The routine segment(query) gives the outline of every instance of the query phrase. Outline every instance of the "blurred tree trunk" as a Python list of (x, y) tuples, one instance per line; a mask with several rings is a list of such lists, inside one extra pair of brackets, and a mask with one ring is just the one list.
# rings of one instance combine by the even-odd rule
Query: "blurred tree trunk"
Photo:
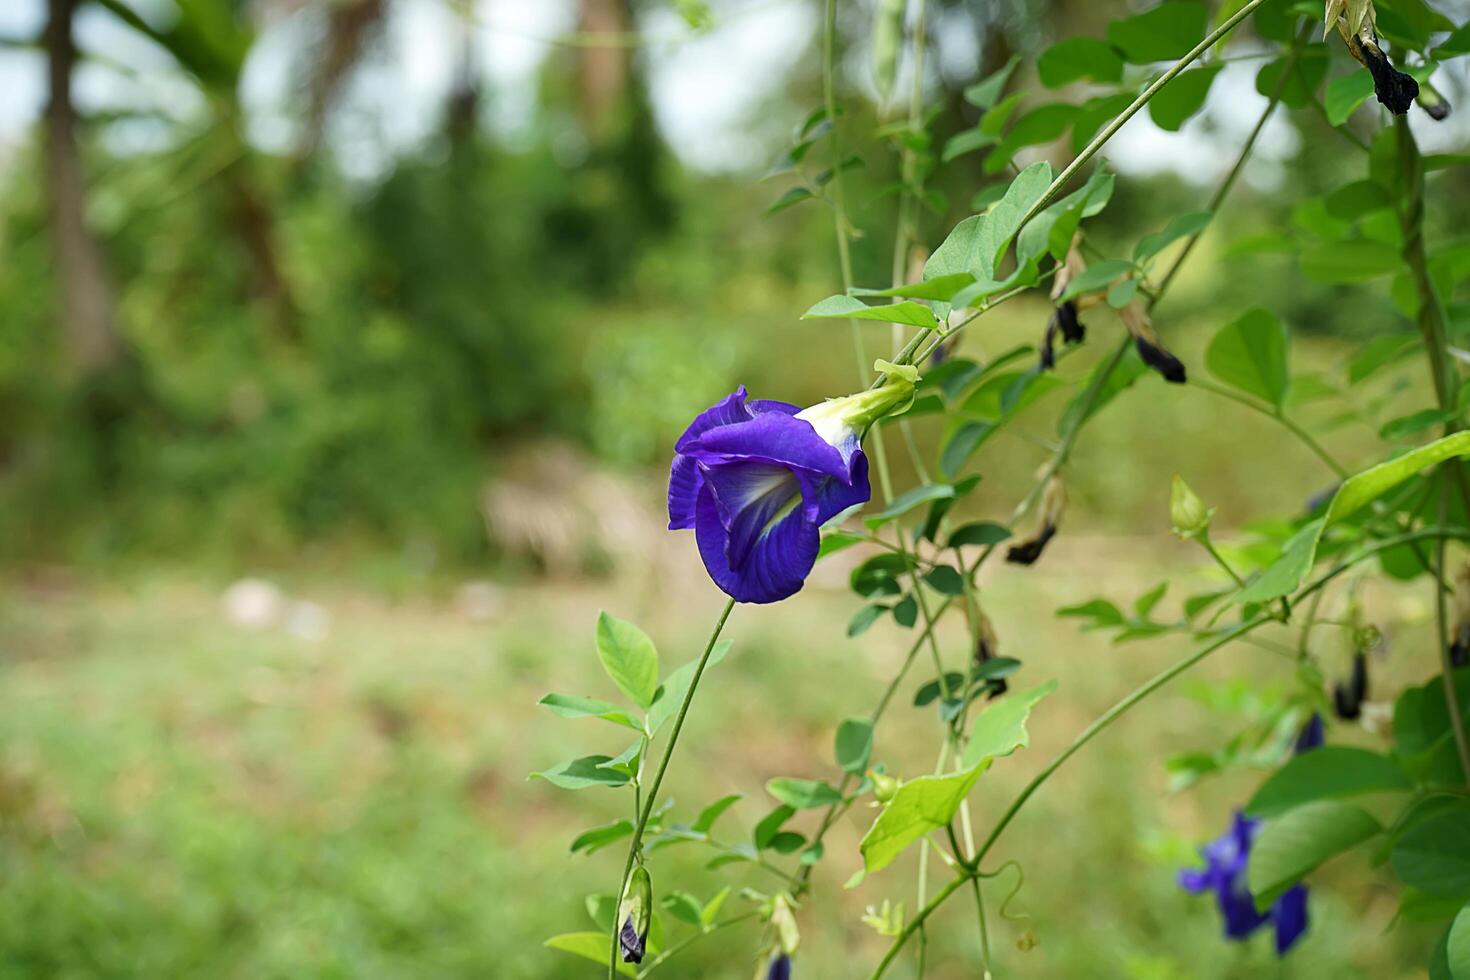
[(78, 0), (48, 0), (48, 20), (42, 40), (48, 57), (49, 97), (45, 115), (46, 177), (49, 195), (50, 221), (68, 362), (84, 378), (100, 373), (116, 363), (122, 350), (116, 333), (114, 291), (102, 250), (85, 222), (86, 191), (76, 134), (77, 120), (71, 92), (72, 71), (77, 57), (72, 28)]
[[(629, 78), (632, 48), (613, 43), (607, 45), (589, 46), (581, 49), (578, 67), (578, 102), (584, 131), (593, 144), (604, 142), (614, 134), (619, 122)], [(580, 0), (579, 31), (585, 34), (621, 35), (630, 30), (631, 16), (628, 0)]]

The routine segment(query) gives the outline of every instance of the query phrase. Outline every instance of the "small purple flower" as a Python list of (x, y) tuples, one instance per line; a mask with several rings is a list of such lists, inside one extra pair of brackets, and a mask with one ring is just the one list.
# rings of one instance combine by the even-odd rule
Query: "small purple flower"
[(701, 558), (714, 583), (739, 602), (767, 603), (785, 599), (799, 590), (817, 559), (820, 526), (840, 512), (870, 499), (868, 465), (860, 443), (872, 422), (912, 402), (915, 370), (886, 365), (887, 382), (876, 388), (800, 410), (785, 402), (749, 400), (744, 385), (696, 418), (676, 443), (668, 491), (669, 529), (694, 528)]
[(791, 980), (792, 973), (790, 957), (783, 951), (778, 951), (771, 956), (765, 980)]
[(1320, 714), (1314, 712), (1300, 731), (1294, 743), (1294, 754), (1298, 755), (1322, 746), (1325, 740), (1324, 722)]
[(1237, 811), (1231, 830), (1201, 850), (1207, 864), (1203, 869), (1183, 869), (1178, 876), (1180, 886), (1192, 893), (1214, 892), (1223, 918), (1225, 937), (1232, 940), (1244, 940), (1269, 921), (1274, 927), (1276, 953), (1283, 956), (1308, 928), (1305, 885), (1298, 884), (1286, 892), (1265, 912), (1258, 911), (1245, 883), (1247, 861), (1259, 823)]

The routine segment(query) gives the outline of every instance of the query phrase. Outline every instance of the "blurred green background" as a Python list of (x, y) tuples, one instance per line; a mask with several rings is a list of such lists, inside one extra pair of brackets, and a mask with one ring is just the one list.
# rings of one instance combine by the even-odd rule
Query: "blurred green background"
[[(743, 381), (759, 396), (806, 403), (857, 386), (846, 326), (797, 317), (839, 287), (830, 210), (817, 201), (765, 215), (792, 178), (761, 178), (820, 99), (820, 5), (811, 0), (8, 0), (0, 15), (0, 514), (0, 977), (585, 977), (597, 967), (540, 945), (549, 934), (590, 928), (583, 896), (615, 887), (619, 857), (566, 854), (575, 834), (623, 813), (612, 792), (563, 793), (525, 773), (605, 745), (597, 726), (556, 720), (534, 704), (549, 689), (609, 695), (591, 647), (599, 607), (641, 623), (671, 665), (692, 658), (722, 600), (700, 570), (691, 537), (663, 531), (663, 467), (687, 419)], [(1291, 665), (1242, 646), (1123, 723), (1046, 788), (1000, 849), (1025, 865), (1025, 885), (995, 928), (999, 977), (1417, 977), (1430, 937), (1392, 920), (1396, 901), (1361, 869), (1329, 868), (1313, 896), (1313, 932), (1284, 965), (1259, 940), (1227, 946), (1208, 902), (1183, 895), (1173, 877), (1255, 786), (1241, 771), (1174, 795), (1163, 762), (1177, 750), (1210, 751), (1272, 701)], [(1121, 603), (1170, 578), (1169, 610), (1211, 575), (1167, 531), (1168, 478), (1179, 472), (1219, 510), (1222, 529), (1294, 510), (1333, 476), (1277, 427), (1204, 390), (1167, 387), (1150, 374), (1089, 429), (1070, 469), (1064, 532), (1038, 567), (988, 569), (985, 587), (1004, 651), (1062, 689), (1033, 716), (1031, 748), (987, 776), (973, 799), (982, 825), (1092, 716), (1180, 652), (1176, 640), (1115, 648), (1052, 612), (1101, 593)], [(773, 775), (828, 776), (832, 728), (871, 705), (909, 643), (890, 623), (852, 642), (842, 635), (855, 606), (837, 561), (789, 603), (737, 610), (732, 654), (711, 678), (667, 786), (684, 813), (730, 791), (747, 793), (723, 827), (740, 836), (770, 807), (760, 788)], [(1298, 367), (1336, 379), (1363, 338), (1407, 328), (1382, 284), (1336, 288), (1303, 281), (1292, 257), (1230, 245), (1330, 219), (1295, 203), (1361, 177), (1366, 162), (1307, 108), (1274, 117), (1242, 182), (1155, 319), (1170, 346), (1192, 367), (1211, 332), (1253, 304), (1267, 305), (1292, 326)], [(1199, 209), (1263, 106), (1249, 59), (1228, 65), (1203, 114), (1169, 135), (1141, 114), (1108, 149), (1119, 187), (1093, 238), (1118, 252), (1177, 213)], [(962, 90), (1010, 58), (1101, 27), (1129, 4), (1054, 0), (931, 0), (926, 100), (940, 141), (976, 122)], [(847, 175), (859, 283), (888, 285), (895, 156), (873, 132), (902, 111), (875, 96), (868, 49), (873, 3), (841, 4), (843, 133), (865, 162)], [(844, 892), (868, 814), (857, 811), (833, 834), (806, 909), (798, 976), (863, 976), (886, 944), (859, 921), (866, 904), (914, 899), (903, 867)], [(1047, 453), (1059, 395), (980, 455), (974, 516), (1004, 518)], [(1391, 638), (1381, 697), (1429, 662), (1422, 599), (1383, 585), (1365, 597)], [(1300, 413), (1344, 459), (1374, 460), (1373, 416), (1426, 380), (1409, 364), (1362, 419), (1328, 398)], [(932, 247), (992, 183), (973, 153), (939, 168), (920, 234)], [(1039, 338), (1050, 308), (1042, 295), (1006, 305), (966, 334), (961, 349), (978, 358)], [(668, 976), (747, 977), (756, 936), (733, 930), (695, 946)], [(932, 929), (931, 978), (976, 976), (969, 910), (948, 907)], [(905, 707), (880, 735), (878, 754), (901, 769), (932, 765), (932, 717)], [(705, 855), (670, 850), (656, 873), (703, 897), (761, 872), (703, 870)], [(1435, 175), (1431, 233), (1457, 232), (1468, 183), (1461, 167)], [(1462, 116), (1436, 127), (1416, 117), (1428, 153), (1464, 147)], [(1060, 372), (1075, 387), (1100, 349), (1092, 342)], [(1120, 335), (1112, 314), (1085, 316), (1097, 339)], [(1028, 65), (1012, 85), (1044, 102)], [(931, 455), (940, 434), (918, 421), (918, 439)], [(1465, 94), (1455, 76), (1436, 80), (1453, 103)], [(1032, 151), (1062, 163), (1065, 142)]]

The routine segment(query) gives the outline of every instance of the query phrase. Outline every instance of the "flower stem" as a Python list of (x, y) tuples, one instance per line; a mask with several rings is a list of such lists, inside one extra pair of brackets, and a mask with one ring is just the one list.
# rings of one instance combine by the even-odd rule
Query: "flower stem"
[[(677, 744), (691, 703), (718, 639), (735, 605), (735, 599), (729, 599), (718, 618), (698, 663), (671, 730), (670, 737), (648, 791), (631, 840), (623, 874), (616, 896), (620, 902), (641, 849), (641, 843), (647, 824), (657, 800), (657, 795)], [(616, 980), (619, 922), (613, 922), (608, 976), (609, 980)]]

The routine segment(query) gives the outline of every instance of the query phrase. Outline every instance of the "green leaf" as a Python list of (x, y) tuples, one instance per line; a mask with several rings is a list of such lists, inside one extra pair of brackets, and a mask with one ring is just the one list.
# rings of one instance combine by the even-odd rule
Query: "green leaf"
[(1102, 599), (1094, 599), (1081, 604), (1059, 608), (1055, 614), (1059, 617), (1073, 617), (1093, 620), (1084, 628), (1089, 630), (1102, 629), (1124, 625), (1128, 621), (1121, 610), (1112, 602)]
[(907, 847), (932, 831), (947, 826), (985, 767), (984, 763), (957, 773), (946, 775), (926, 775), (904, 783), (885, 807), (860, 843), (865, 870), (869, 875), (887, 866)]
[(863, 542), (868, 539), (863, 535), (839, 530), (823, 535), (819, 546), (818, 559)]
[(1054, 679), (1029, 690), (1011, 695), (993, 702), (975, 718), (962, 764), (971, 768), (993, 758), (1005, 756), (1028, 744), (1028, 736), (1025, 725), (1031, 711), (1040, 700), (1056, 689), (1058, 683)]
[(1436, 427), (1455, 418), (1456, 413), (1433, 408), (1427, 408), (1389, 421), (1379, 428), (1379, 437), (1387, 441), (1394, 441), (1415, 435), (1427, 429)]
[(1266, 824), (1254, 841), (1247, 865), (1247, 882), (1258, 909), (1266, 909), (1305, 875), (1332, 857), (1380, 833), (1383, 829), (1375, 819), (1359, 807), (1334, 801), (1319, 801), (1301, 806)]
[(1070, 281), (1061, 298), (1070, 299), (1085, 293), (1101, 291), (1107, 287), (1116, 279), (1131, 272), (1134, 267), (1133, 263), (1125, 260), (1107, 260), (1092, 265)]
[(718, 819), (722, 815), (735, 803), (743, 798), (743, 794), (736, 793), (725, 796), (705, 807), (700, 813), (692, 826), (694, 830), (703, 833), (709, 833)]
[(1203, 107), (1211, 87), (1222, 66), (1214, 65), (1185, 71), (1176, 76), (1161, 89), (1150, 101), (1148, 107), (1150, 116), (1160, 128), (1171, 132), (1179, 130), (1187, 120)]
[(895, 622), (905, 628), (912, 628), (916, 622), (918, 609), (915, 597), (911, 593), (904, 596), (902, 600), (892, 608), (892, 612)]
[(547, 707), (556, 715), (566, 718), (597, 717), (641, 732), (644, 728), (642, 722), (611, 703), (595, 699), (556, 693), (551, 693), (544, 696), (538, 703)]
[(999, 136), (974, 127), (958, 133), (946, 141), (941, 154), (941, 160), (946, 163), (972, 152), (999, 143)]
[(806, 809), (827, 806), (841, 801), (841, 794), (827, 782), (784, 777), (778, 777), (768, 781), (766, 788), (769, 794), (793, 809)]
[(1283, 55), (1265, 64), (1257, 74), (1255, 86), (1259, 94), (1269, 97), (1279, 90), (1281, 103), (1291, 108), (1301, 108), (1309, 104), (1314, 99), (1316, 91), (1325, 77), (1328, 66), (1326, 47), (1321, 44), (1311, 44), (1300, 50), (1284, 86), (1281, 80), (1290, 60), (1290, 55)]
[(648, 636), (632, 623), (601, 612), (597, 621), (596, 634), (597, 651), (605, 671), (624, 694), (640, 707), (646, 709), (652, 704), (658, 688), (658, 661), (656, 649)]
[(1342, 484), (1335, 494), (1323, 518), (1304, 526), (1289, 542), (1282, 556), (1236, 596), (1237, 603), (1262, 602), (1286, 595), (1295, 590), (1314, 563), (1318, 543), (1325, 528), (1349, 516), (1401, 483), (1427, 468), (1452, 457), (1470, 455), (1470, 432), (1459, 432), (1410, 451), (1353, 476)]
[(846, 634), (849, 638), (859, 636), (865, 632), (885, 613), (889, 611), (890, 607), (882, 604), (870, 604), (859, 609), (850, 620), (847, 627)]
[(1388, 244), (1368, 239), (1359, 239), (1318, 244), (1304, 251), (1301, 257), (1302, 274), (1316, 281), (1330, 284), (1360, 282), (1398, 271), (1401, 264), (1401, 257), (1398, 250)]
[(666, 894), (660, 899), (660, 906), (674, 918), (691, 925), (701, 925), (701, 904), (686, 892), (674, 891)]
[(883, 289), (852, 288), (848, 293), (853, 296), (878, 297), (902, 297), (940, 301), (948, 301), (959, 291), (974, 282), (974, 276), (963, 272), (914, 283)]
[(1041, 161), (1029, 166), (1014, 178), (1003, 196), (985, 216), (985, 221), (978, 226), (974, 251), (977, 266), (968, 270), (979, 280), (992, 278), (1009, 245), (1020, 229), (1020, 221), (1051, 184), (1054, 175), (1049, 162)]
[(626, 773), (602, 767), (603, 763), (612, 761), (612, 757), (604, 755), (592, 755), (564, 762), (548, 770), (530, 774), (529, 778), (542, 778), (561, 788), (575, 790), (598, 786), (614, 788), (628, 784), (630, 780)]
[(725, 886), (710, 899), (703, 907), (700, 914), (700, 920), (702, 925), (707, 927), (713, 925), (722, 907), (732, 890), (731, 886)]
[(1446, 942), (1447, 967), (1453, 980), (1470, 980), (1470, 903), (1466, 903), (1457, 914), (1450, 928)]
[(1102, 83), (1116, 83), (1122, 81), (1123, 61), (1115, 49), (1102, 41), (1084, 36), (1077, 36), (1058, 42), (1044, 51), (1037, 60), (1037, 70), (1042, 84), (1048, 88), (1057, 88), (1080, 79), (1088, 79)]
[(1203, 211), (1176, 216), (1162, 231), (1146, 236), (1137, 243), (1134, 252), (1134, 262), (1141, 262), (1157, 254), (1178, 239), (1199, 234), (1211, 222), (1212, 212)]
[(632, 822), (624, 819), (610, 824), (588, 830), (579, 835), (571, 844), (570, 850), (573, 854), (584, 849), (590, 854), (624, 837), (631, 835), (634, 829)]
[(1050, 142), (1060, 137), (1066, 130), (1078, 113), (1077, 107), (1064, 103), (1053, 103), (1036, 108), (1017, 119), (1002, 141), (986, 158), (983, 169), (990, 174), (998, 173), (1008, 167), (1015, 153), (1022, 148)]
[(1288, 339), (1286, 327), (1270, 312), (1256, 307), (1217, 332), (1206, 351), (1206, 363), (1212, 373), (1222, 381), (1262, 400), (1279, 409), (1284, 406), (1290, 379), (1288, 365)]
[(983, 110), (992, 107), (998, 100), (1009, 78), (1021, 61), (1018, 56), (1013, 56), (1004, 66), (980, 82), (965, 89), (964, 97), (967, 102)]
[(873, 731), (871, 723), (865, 718), (849, 718), (840, 723), (835, 734), (835, 755), (837, 763), (844, 771), (855, 774), (860, 774), (867, 768), (873, 744)]
[(1259, 603), (1290, 594), (1296, 589), (1314, 564), (1317, 545), (1326, 523), (1326, 517), (1307, 523), (1283, 545), (1282, 554), (1236, 595), (1234, 602), (1238, 604)]
[(937, 329), (939, 325), (932, 311), (921, 303), (908, 301), (888, 305), (870, 306), (851, 296), (839, 294), (824, 299), (809, 309), (800, 319), (828, 318), (860, 319), (915, 326), (931, 330)]
[(1390, 862), (1395, 872), (1404, 883), (1432, 895), (1449, 896), (1470, 896), (1470, 807), (1460, 805), (1430, 817), (1410, 827), (1396, 840), (1390, 855)]
[(895, 498), (883, 511), (864, 519), (864, 523), (871, 529), (877, 529), (918, 507), (935, 500), (954, 498), (956, 489), (950, 484), (926, 484), (911, 489)]
[(1365, 69), (1358, 69), (1349, 74), (1332, 80), (1327, 86), (1324, 98), (1324, 103), (1329, 122), (1334, 126), (1340, 126), (1348, 120), (1356, 109), (1374, 93), (1374, 84), (1371, 74)]
[(1187, 2), (1168, 2), (1131, 17), (1111, 22), (1107, 29), (1107, 40), (1121, 50), (1129, 62), (1140, 64), (1180, 59), (1204, 38), (1208, 14), (1202, 4)]
[(1354, 354), (1348, 365), (1348, 379), (1350, 384), (1356, 384), (1368, 378), (1385, 366), (1407, 355), (1419, 346), (1419, 335), (1411, 333), (1390, 333), (1376, 335)]
[(790, 188), (781, 195), (766, 208), (764, 214), (768, 216), (780, 212), (814, 197), (813, 193), (805, 186), (796, 186)]
[[(692, 682), (698, 663), (697, 659), (690, 661), (671, 672), (664, 682), (647, 714), (647, 730), (651, 738), (679, 710)], [(721, 662), (731, 647), (731, 640), (720, 640), (711, 651), (706, 669)]]
[(886, 552), (869, 557), (850, 574), (850, 588), (865, 599), (881, 595), (897, 595), (903, 591), (895, 579), (900, 575), (906, 574), (916, 568), (916, 562), (910, 555)]
[(929, 571), (924, 577), (924, 581), (932, 588), (944, 595), (954, 596), (964, 594), (964, 581), (959, 572), (950, 565), (938, 565)]
[[(544, 945), (549, 948), (565, 951), (599, 963), (605, 969), (612, 956), (612, 943), (610, 934), (587, 931), (557, 935), (546, 940)], [(636, 970), (633, 965), (618, 961), (616, 965), (619, 974), (627, 976), (636, 976)]]
[(1411, 790), (1412, 781), (1393, 759), (1362, 749), (1344, 746), (1323, 746), (1297, 756), (1266, 780), (1246, 806), (1247, 814), (1254, 817), (1275, 817), (1297, 806), (1319, 800), (1348, 797), (1366, 793)]
[(996, 523), (982, 521), (967, 524), (957, 529), (951, 534), (947, 546), (951, 548), (969, 545), (978, 546), (990, 546), (1007, 540), (1013, 534), (1008, 528)]

